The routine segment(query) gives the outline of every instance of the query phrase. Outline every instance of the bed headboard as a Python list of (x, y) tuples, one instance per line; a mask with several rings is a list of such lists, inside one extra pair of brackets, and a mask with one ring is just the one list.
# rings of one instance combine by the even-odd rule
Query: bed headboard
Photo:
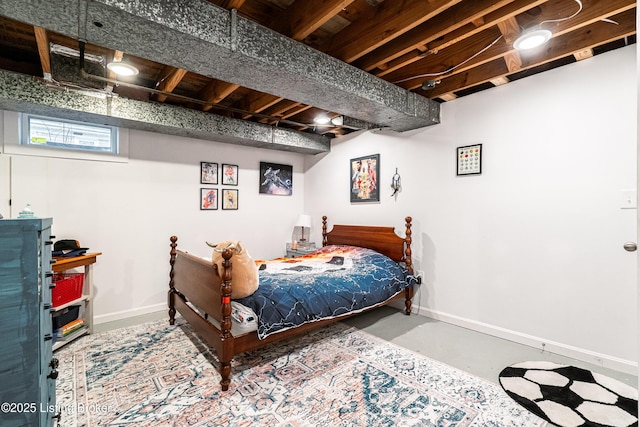
[(334, 225), (331, 231), (327, 232), (327, 216), (322, 216), (322, 222), (323, 246), (330, 245), (350, 245), (368, 248), (375, 250), (387, 256), (397, 262), (405, 262), (410, 271), (413, 271), (412, 267), (411, 250), (411, 226), (412, 219), (409, 215), (405, 219), (405, 238), (399, 237), (395, 232), (394, 227), (350, 225)]

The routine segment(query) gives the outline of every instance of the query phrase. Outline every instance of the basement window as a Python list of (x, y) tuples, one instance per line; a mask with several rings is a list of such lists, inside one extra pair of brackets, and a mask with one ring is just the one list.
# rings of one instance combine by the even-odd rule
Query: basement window
[(0, 151), (9, 154), (43, 157), (122, 163), (128, 163), (129, 129), (100, 124), (95, 124), (81, 121), (55, 118), (26, 113), (20, 113), (0, 110), (0, 132), (5, 140), (0, 139)]
[(20, 143), (24, 145), (45, 147), (57, 149), (88, 151), (94, 153), (103, 153), (118, 154), (118, 129), (112, 126), (92, 124), (68, 120), (64, 120), (27, 114), (23, 114), (21, 120), (21, 134)]

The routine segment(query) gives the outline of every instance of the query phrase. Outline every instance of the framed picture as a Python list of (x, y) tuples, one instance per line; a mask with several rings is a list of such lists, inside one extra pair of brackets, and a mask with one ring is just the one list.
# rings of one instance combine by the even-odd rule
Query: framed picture
[(222, 189), (222, 210), (238, 210), (238, 196), (239, 190), (235, 189)]
[(263, 194), (278, 195), (284, 195), (288, 196), (292, 195), (293, 179), (292, 165), (275, 164), (277, 163), (260, 162), (260, 180), (259, 193)]
[(229, 164), (222, 164), (222, 185), (238, 185), (238, 166)]
[(367, 156), (356, 158), (350, 160), (350, 200), (352, 203), (365, 202), (380, 202), (380, 194), (378, 184), (378, 179), (380, 172), (380, 155), (376, 154)]
[(200, 210), (218, 210), (218, 189), (206, 188), (200, 188)]
[(201, 162), (201, 177), (200, 184), (211, 184), (215, 185), (218, 184), (218, 163), (206, 162)]
[(482, 164), (482, 144), (477, 144), (475, 145), (465, 146), (457, 148), (456, 163), (457, 161), (457, 175), (466, 175), (481, 174)]

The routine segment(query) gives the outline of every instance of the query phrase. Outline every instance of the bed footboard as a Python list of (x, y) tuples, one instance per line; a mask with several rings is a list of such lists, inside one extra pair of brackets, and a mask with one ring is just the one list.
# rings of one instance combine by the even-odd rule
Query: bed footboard
[[(176, 311), (180, 313), (194, 329), (217, 353), (222, 379), (220, 383), (223, 390), (227, 390), (230, 384), (231, 364), (234, 354), (234, 338), (231, 333), (231, 291), (232, 287), (231, 280), (233, 251), (227, 250), (223, 251), (222, 275), (218, 274), (217, 267), (211, 263), (181, 251), (177, 250), (177, 237), (172, 235), (171, 240), (170, 263), (170, 278), (168, 295), (169, 321), (171, 325), (175, 324)], [(205, 318), (186, 303), (189, 302), (205, 313)], [(208, 321), (209, 316), (220, 324), (220, 329)]]

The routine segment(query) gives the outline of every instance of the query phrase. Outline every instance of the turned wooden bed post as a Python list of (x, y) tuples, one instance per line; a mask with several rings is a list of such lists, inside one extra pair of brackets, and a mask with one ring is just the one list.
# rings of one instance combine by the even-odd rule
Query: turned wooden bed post
[[(408, 215), (405, 219), (406, 224), (405, 237), (405, 264), (412, 275), (414, 272), (412, 265), (412, 252), (411, 248), (412, 238), (412, 233), (411, 229), (412, 223), (412, 217)], [(413, 286), (406, 288), (405, 293), (405, 314), (410, 316), (412, 307), (412, 300), (414, 292)]]
[(323, 247), (327, 245), (327, 216), (322, 216), (322, 245)]
[(170, 254), (170, 278), (168, 296), (168, 307), (169, 321), (170, 325), (174, 325), (175, 321), (175, 313), (176, 313), (174, 301), (176, 291), (174, 285), (174, 267), (176, 258), (177, 236), (171, 236), (170, 239), (171, 243), (170, 245), (171, 249)]
[(228, 390), (230, 384), (231, 368), (231, 361), (234, 355), (233, 342), (233, 338), (231, 332), (232, 323), (231, 318), (231, 295), (232, 289), (231, 285), (232, 271), (232, 264), (231, 260), (233, 253), (230, 249), (225, 249), (222, 253), (223, 260), (222, 264), (221, 307), (222, 322), (221, 320), (221, 334), (220, 338), (222, 343), (222, 352), (218, 355), (221, 363), (220, 372), (222, 378), (220, 382), (223, 391)]

